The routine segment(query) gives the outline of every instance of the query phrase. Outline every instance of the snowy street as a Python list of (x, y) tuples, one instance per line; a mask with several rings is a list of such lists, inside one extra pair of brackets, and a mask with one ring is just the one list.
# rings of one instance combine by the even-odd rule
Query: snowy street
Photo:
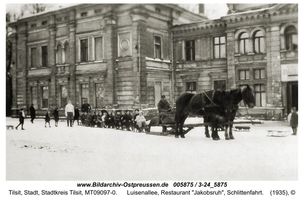
[[(33, 125), (27, 118), (24, 126), (25, 130), (6, 130), (7, 159), (6, 166), (7, 180), (132, 180), (225, 180), (229, 181), (238, 180), (296, 180), (298, 175), (297, 150), (297, 136), (291, 136), (291, 129), (286, 122), (266, 121), (262, 124), (250, 125), (251, 131), (234, 131), (235, 140), (224, 140), (224, 132), (218, 132), (222, 140), (214, 141), (204, 136), (204, 129), (200, 127), (192, 130), (187, 134), (185, 139), (177, 139), (173, 136), (160, 136), (110, 129), (82, 127), (77, 125), (73, 128), (67, 127), (64, 121), (59, 121), (59, 127), (53, 126), (55, 121), (51, 120), (51, 128), (44, 128), (44, 120), (38, 118)], [(267, 130), (278, 130), (289, 131), (286, 137), (269, 137)], [(18, 119), (7, 118), (6, 123), (15, 127), (18, 123)], [(153, 127), (152, 131), (161, 131), (161, 127)]]

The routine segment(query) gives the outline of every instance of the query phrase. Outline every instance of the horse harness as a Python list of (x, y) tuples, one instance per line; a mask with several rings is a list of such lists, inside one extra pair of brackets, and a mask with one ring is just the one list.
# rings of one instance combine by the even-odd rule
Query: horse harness
[(211, 98), (209, 96), (206, 91), (203, 91), (203, 93), (211, 103), (210, 107), (211, 106), (219, 106), (215, 103), (214, 102), (212, 99), (214, 98), (215, 91), (213, 90)]

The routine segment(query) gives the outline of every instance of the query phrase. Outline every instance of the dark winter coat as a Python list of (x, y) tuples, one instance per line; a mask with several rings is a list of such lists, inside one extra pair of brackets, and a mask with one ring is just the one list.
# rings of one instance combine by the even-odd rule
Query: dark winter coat
[(74, 120), (79, 120), (80, 112), (79, 114), (79, 109), (77, 108), (75, 108), (74, 113)]
[(158, 104), (158, 111), (161, 112), (167, 112), (170, 108), (171, 110), (171, 107), (169, 103), (166, 99), (161, 99)]
[(295, 112), (291, 114), (290, 125), (291, 127), (296, 128), (298, 125), (298, 114)]
[(19, 111), (19, 122), (21, 123), (25, 122), (24, 121), (25, 116), (24, 111)]
[(57, 123), (59, 120), (59, 114), (58, 109), (55, 109), (53, 112), (54, 119)]
[(34, 107), (32, 105), (30, 108), (30, 115), (32, 119), (36, 117), (36, 111)]
[(48, 111), (45, 115), (45, 122), (50, 122), (50, 117)]
[(85, 112), (89, 113), (91, 110), (91, 108), (90, 104), (86, 103), (84, 104), (82, 104), (81, 109), (82, 112)]

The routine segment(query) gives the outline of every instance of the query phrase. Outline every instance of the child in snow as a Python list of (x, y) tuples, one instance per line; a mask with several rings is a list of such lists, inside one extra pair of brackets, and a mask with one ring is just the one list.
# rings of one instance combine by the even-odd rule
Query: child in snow
[(141, 110), (137, 116), (136, 115), (135, 121), (139, 129), (139, 133), (140, 132), (146, 127), (146, 120), (144, 116), (142, 111)]
[(50, 124), (50, 117), (48, 109), (45, 115), (45, 127), (47, 127), (46, 123), (47, 124), (48, 122), (49, 126), (50, 127), (51, 127)]
[(21, 129), (24, 130), (26, 129), (23, 128), (25, 115), (23, 108), (21, 108), (19, 112), (19, 124), (14, 128), (18, 129), (18, 128), (21, 124)]

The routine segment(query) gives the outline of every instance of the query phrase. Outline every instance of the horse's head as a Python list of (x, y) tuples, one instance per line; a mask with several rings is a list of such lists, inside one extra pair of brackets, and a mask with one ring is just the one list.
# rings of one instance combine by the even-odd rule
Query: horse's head
[(247, 86), (243, 88), (241, 92), (242, 94), (242, 99), (246, 106), (247, 104), (249, 108), (253, 108), (255, 105), (255, 98), (253, 92), (253, 91), (249, 85), (247, 85)]

